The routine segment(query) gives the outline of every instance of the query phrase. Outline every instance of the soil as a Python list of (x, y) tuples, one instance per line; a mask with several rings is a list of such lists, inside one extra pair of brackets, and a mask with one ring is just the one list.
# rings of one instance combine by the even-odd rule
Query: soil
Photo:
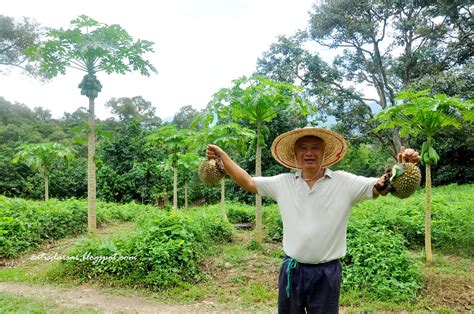
[(460, 274), (446, 274), (435, 272), (429, 269), (426, 273), (426, 282), (423, 294), (427, 300), (429, 300), (431, 304), (427, 306), (429, 310), (435, 306), (443, 307), (455, 310), (462, 313), (467, 312), (471, 313), (474, 309), (474, 282), (472, 274), (474, 274), (474, 263), (471, 262), (470, 269), (471, 276), (467, 276)]
[[(123, 312), (128, 313), (193, 313), (212, 312), (216, 311), (213, 303), (207, 302), (202, 302), (189, 305), (184, 305), (166, 304), (148, 301), (138, 296), (118, 296), (108, 295), (95, 288), (85, 286), (81, 286), (73, 288), (67, 288), (49, 285), (43, 286), (2, 282), (0, 285), (0, 293), (6, 292), (20, 296), (36, 299), (46, 300), (54, 302), (56, 306), (63, 308), (68, 308), (81, 309), (85, 308), (92, 309), (102, 312), (111, 313)], [(226, 312), (237, 313), (246, 313), (243, 311), (239, 311), (230, 309), (222, 310)]]

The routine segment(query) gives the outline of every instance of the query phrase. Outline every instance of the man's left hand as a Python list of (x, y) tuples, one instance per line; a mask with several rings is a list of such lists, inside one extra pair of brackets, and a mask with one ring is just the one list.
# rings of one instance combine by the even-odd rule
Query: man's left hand
[(397, 156), (397, 160), (399, 163), (406, 162), (413, 163), (417, 163), (420, 159), (419, 153), (416, 151), (412, 149), (403, 149)]

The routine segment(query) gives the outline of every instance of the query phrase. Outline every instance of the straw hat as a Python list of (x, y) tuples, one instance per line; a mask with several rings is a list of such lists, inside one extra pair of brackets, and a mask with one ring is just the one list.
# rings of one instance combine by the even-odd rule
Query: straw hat
[(325, 145), (324, 155), (322, 164), (322, 168), (326, 168), (338, 162), (343, 158), (347, 151), (347, 145), (344, 138), (338, 133), (325, 129), (310, 127), (306, 127), (304, 128), (298, 129), (284, 133), (278, 136), (273, 142), (271, 149), (273, 157), (281, 164), (287, 168), (296, 169), (301, 169), (301, 167), (297, 165), (295, 157), (294, 145), (297, 140), (305, 136), (315, 136), (320, 138), (324, 141)]

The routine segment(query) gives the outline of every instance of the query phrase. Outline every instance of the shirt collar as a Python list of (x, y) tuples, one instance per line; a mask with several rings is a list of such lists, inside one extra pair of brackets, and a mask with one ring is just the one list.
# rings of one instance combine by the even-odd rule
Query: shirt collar
[[(332, 175), (333, 171), (331, 169), (327, 168), (325, 170), (324, 176), (327, 177), (332, 178)], [(295, 173), (295, 177), (297, 180), (300, 176), (301, 178), (301, 170), (297, 170)]]

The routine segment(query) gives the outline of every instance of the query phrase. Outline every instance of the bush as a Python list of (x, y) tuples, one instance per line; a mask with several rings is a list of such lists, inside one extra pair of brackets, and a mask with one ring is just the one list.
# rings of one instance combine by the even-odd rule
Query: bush
[[(87, 201), (72, 199), (65, 201), (60, 201), (53, 198), (47, 202), (41, 201), (32, 201), (16, 198), (7, 198), (0, 195), (0, 258), (13, 257), (30, 248), (36, 247), (45, 241), (54, 240), (82, 233), (87, 230)], [(141, 215), (150, 212), (158, 210), (151, 206), (144, 206), (133, 203), (122, 205), (102, 202), (98, 202), (97, 207), (97, 221), (99, 226), (105, 223), (109, 223), (115, 221), (128, 221), (136, 219)]]
[(256, 211), (255, 206), (237, 203), (226, 203), (226, 209), (228, 218), (231, 223), (250, 223), (255, 224), (255, 219)]
[[(223, 220), (219, 212), (205, 208), (201, 208), (184, 212), (158, 212), (142, 215), (137, 222), (137, 228), (130, 236), (111, 240), (102, 241), (92, 238), (86, 240), (75, 248), (70, 254), (68, 260), (64, 261), (62, 271), (66, 274), (78, 277), (87, 280), (91, 278), (110, 278), (127, 285), (138, 285), (158, 289), (173, 286), (183, 281), (195, 281), (200, 278), (199, 265), (211, 245), (216, 242), (229, 241), (232, 234), (231, 226)], [(77, 257), (87, 256), (90, 258), (83, 260)]]
[(343, 272), (342, 289), (345, 291), (355, 291), (363, 295), (374, 297), (381, 300), (391, 300), (395, 301), (410, 300), (414, 298), (421, 287), (422, 278), (415, 265), (414, 261), (409, 255), (405, 247), (405, 241), (402, 236), (395, 233), (382, 226), (368, 226), (362, 221), (352, 220), (348, 228), (347, 245), (347, 252), (342, 261), (343, 265)]
[[(474, 206), (472, 195), (473, 185), (450, 185), (448, 186), (434, 188), (432, 192), (432, 219), (431, 234), (433, 247), (448, 253), (453, 252), (469, 256), (474, 255), (474, 231), (472, 227), (474, 220), (472, 213)], [(368, 225), (374, 226), (383, 225), (391, 230), (404, 236), (410, 248), (424, 247), (425, 194), (424, 190), (420, 190), (413, 196), (407, 199), (401, 200), (391, 196), (380, 198), (374, 202), (364, 202), (354, 207), (352, 216), (365, 220)]]
[(274, 241), (281, 241), (283, 237), (283, 226), (278, 206), (276, 205), (265, 206), (263, 213), (264, 224), (267, 237)]
[(29, 201), (21, 199), (11, 199), (0, 196), (0, 258), (12, 257), (23, 251), (31, 247), (35, 247), (47, 240), (53, 240), (80, 233), (86, 229), (87, 223), (87, 209), (81, 201), (75, 200), (71, 200), (67, 202), (63, 202), (53, 199), (48, 202), (43, 202)]

